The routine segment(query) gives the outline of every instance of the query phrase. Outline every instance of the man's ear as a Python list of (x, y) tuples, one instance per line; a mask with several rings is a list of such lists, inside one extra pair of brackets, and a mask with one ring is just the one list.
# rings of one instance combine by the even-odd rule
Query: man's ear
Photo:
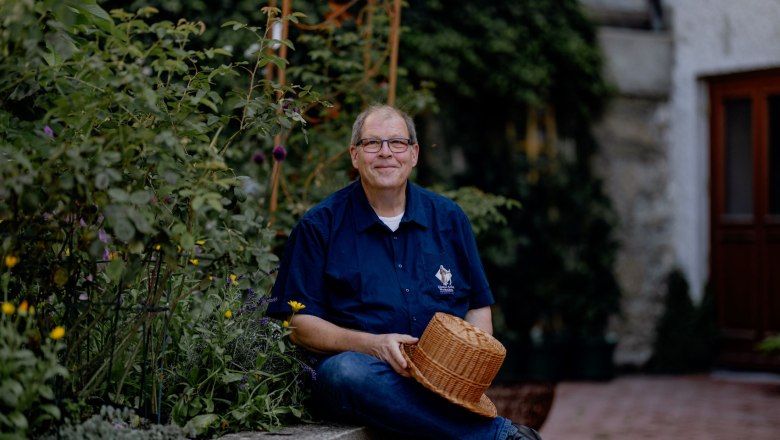
[(357, 153), (358, 155), (357, 147), (354, 145), (350, 145), (349, 151), (353, 167), (356, 169), (358, 168), (357, 163)]

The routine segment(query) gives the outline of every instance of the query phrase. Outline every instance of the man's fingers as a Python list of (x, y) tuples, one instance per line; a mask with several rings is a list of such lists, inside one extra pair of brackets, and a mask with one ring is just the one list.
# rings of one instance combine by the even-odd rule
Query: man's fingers
[(401, 335), (400, 342), (403, 343), (409, 344), (413, 344), (418, 342), (419, 338), (410, 336), (408, 335)]
[(385, 361), (399, 374), (405, 377), (411, 376), (408, 370), (408, 364), (402, 352), (402, 344), (414, 344), (418, 342), (418, 338), (409, 335), (401, 334), (387, 334), (379, 336), (382, 342), (377, 347), (377, 352), (375, 356)]
[(407, 363), (404, 357), (401, 354), (400, 363), (398, 359), (394, 358), (390, 363), (393, 368), (396, 372), (402, 376), (407, 377), (411, 376), (407, 368)]

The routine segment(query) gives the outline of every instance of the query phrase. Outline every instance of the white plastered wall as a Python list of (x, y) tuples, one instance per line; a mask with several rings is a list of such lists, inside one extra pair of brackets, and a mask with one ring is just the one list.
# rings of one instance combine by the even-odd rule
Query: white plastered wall
[(671, 26), (675, 48), (672, 67), (671, 122), (669, 137), (672, 181), (670, 185), (673, 207), (673, 243), (677, 263), (687, 276), (694, 299), (699, 301), (709, 274), (709, 163), (708, 102), (706, 81), (702, 78), (706, 76), (780, 67), (780, 0), (670, 0), (665, 3), (671, 14)]

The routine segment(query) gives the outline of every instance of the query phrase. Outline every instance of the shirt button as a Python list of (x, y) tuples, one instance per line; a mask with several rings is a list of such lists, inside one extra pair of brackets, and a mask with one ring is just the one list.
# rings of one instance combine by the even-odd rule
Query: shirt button
[(393, 238), (395, 240), (399, 239), (397, 238), (399, 237), (394, 235)]
[(411, 289), (407, 288), (405, 289), (404, 289), (406, 293), (409, 293), (411, 291), (409, 290)]
[(398, 268), (403, 268), (403, 265), (402, 264), (398, 264)]
[(413, 322), (414, 321), (417, 321), (416, 317), (412, 317)]

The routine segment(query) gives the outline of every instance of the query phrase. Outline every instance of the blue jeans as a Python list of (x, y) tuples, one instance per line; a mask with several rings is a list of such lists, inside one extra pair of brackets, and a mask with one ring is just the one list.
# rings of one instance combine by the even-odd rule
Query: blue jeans
[(512, 422), (502, 417), (488, 418), (478, 415), (450, 402), (424, 387), (411, 378), (406, 378), (396, 373), (386, 362), (364, 354), (355, 352), (345, 352), (322, 359), (316, 369), (316, 380), (312, 381), (314, 408), (315, 412), (332, 421), (370, 426), (400, 434), (398, 438), (475, 439), (488, 439), (505, 440)]

